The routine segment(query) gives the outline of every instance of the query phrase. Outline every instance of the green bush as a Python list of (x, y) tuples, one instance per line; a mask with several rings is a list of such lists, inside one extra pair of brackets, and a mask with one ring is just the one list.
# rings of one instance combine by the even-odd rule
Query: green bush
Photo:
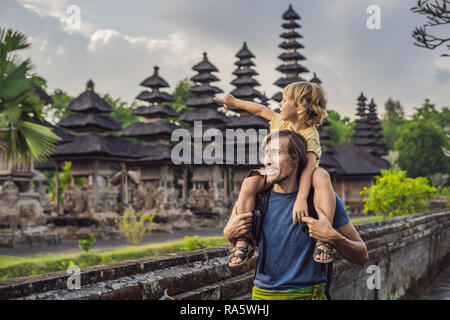
[(79, 240), (78, 243), (78, 247), (82, 249), (86, 252), (89, 252), (92, 248), (96, 240), (95, 237), (91, 236), (86, 240)]
[(367, 189), (366, 186), (360, 194), (368, 196), (364, 200), (365, 204), (364, 208), (364, 212), (373, 211), (384, 218), (423, 212), (427, 209), (427, 202), (432, 198), (436, 197), (437, 190), (428, 184), (428, 179), (424, 177), (419, 177), (414, 179), (406, 177), (406, 171), (400, 171), (393, 169), (388, 170), (381, 170), (381, 176), (376, 176), (376, 184)]
[(115, 220), (118, 225), (119, 229), (134, 246), (140, 244), (145, 234), (150, 233), (155, 227), (154, 222), (153, 224), (154, 215), (147, 215), (134, 212), (130, 210), (124, 212), (123, 216)]

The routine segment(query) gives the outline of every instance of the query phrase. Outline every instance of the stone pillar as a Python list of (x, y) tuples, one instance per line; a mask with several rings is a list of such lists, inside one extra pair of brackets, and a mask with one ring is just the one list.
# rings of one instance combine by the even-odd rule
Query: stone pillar
[(128, 174), (126, 166), (126, 164), (122, 162), (121, 165), (121, 184), (122, 198), (122, 202), (125, 208), (126, 207), (127, 207), (129, 201), (128, 188)]
[(59, 162), (57, 161), (55, 161), (55, 188), (56, 206), (56, 212), (58, 216), (60, 213), (60, 204), (59, 197), (60, 199), (59, 188)]

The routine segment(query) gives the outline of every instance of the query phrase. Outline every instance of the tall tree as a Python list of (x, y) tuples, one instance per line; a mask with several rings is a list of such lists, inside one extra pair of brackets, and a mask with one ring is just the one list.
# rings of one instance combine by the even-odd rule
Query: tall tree
[(190, 109), (185, 106), (186, 101), (191, 98), (193, 97), (193, 93), (188, 90), (193, 86), (193, 83), (187, 78), (184, 79), (180, 81), (179, 81), (174, 90), (172, 94), (172, 95), (175, 99), (175, 101), (167, 104), (171, 106), (176, 111), (181, 114)]
[[(434, 49), (450, 41), (450, 34), (448, 34), (449, 28), (444, 29), (443, 26), (450, 24), (450, 0), (417, 0), (417, 6), (411, 8), (412, 12), (425, 15), (427, 19), (427, 23), (420, 27), (414, 28), (412, 35), (415, 40), (414, 44), (417, 46), (429, 49)], [(426, 29), (429, 27), (434, 29), (434, 34), (431, 34), (429, 30)], [(450, 44), (447, 44), (447, 50), (450, 51)], [(450, 55), (445, 53), (440, 56), (448, 56)], [(439, 34), (439, 30), (444, 31), (442, 34)]]
[(411, 178), (422, 176), (429, 177), (437, 173), (445, 173), (450, 172), (450, 158), (444, 153), (449, 147), (449, 142), (446, 136), (445, 130), (436, 122), (430, 119), (420, 120), (415, 119), (404, 123), (399, 132), (399, 137), (395, 144), (395, 149), (399, 151), (398, 163), (401, 169), (406, 170)]
[(45, 106), (43, 112), (45, 115), (46, 120), (53, 124), (55, 124), (68, 115), (67, 106), (74, 98), (61, 89), (55, 89), (51, 95), (52, 100), (53, 98), (53, 103), (49, 105)]
[(119, 98), (115, 99), (108, 94), (103, 95), (103, 99), (113, 108), (113, 112), (109, 115), (112, 119), (121, 124), (122, 128), (129, 126), (129, 125), (138, 121), (138, 117), (132, 113), (133, 109), (136, 107), (136, 103), (134, 102), (130, 105), (123, 101)]
[(43, 103), (35, 93), (35, 86), (42, 85), (42, 79), (31, 73), (32, 67), (30, 59), (20, 62), (16, 52), (29, 47), (29, 42), (24, 34), (10, 29), (7, 30), (0, 28), (0, 139), (6, 147), (6, 152), (7, 160), (16, 163), (29, 163), (34, 159), (40, 162), (45, 160), (51, 153), (59, 138), (47, 127), (39, 125), (32, 121), (38, 119), (42, 120), (42, 113)]
[(399, 136), (399, 131), (401, 127), (405, 121), (405, 113), (403, 108), (400, 102), (389, 98), (385, 105), (385, 111), (383, 115), (381, 120), (383, 131), (383, 138), (389, 150), (395, 150), (395, 143)]
[(333, 146), (337, 146), (345, 142), (349, 142), (353, 140), (354, 127), (355, 123), (348, 117), (341, 118), (341, 115), (337, 112), (333, 110), (329, 110), (327, 118), (331, 125), (323, 128), (328, 131), (336, 138), (336, 141), (330, 140), (330, 144)]

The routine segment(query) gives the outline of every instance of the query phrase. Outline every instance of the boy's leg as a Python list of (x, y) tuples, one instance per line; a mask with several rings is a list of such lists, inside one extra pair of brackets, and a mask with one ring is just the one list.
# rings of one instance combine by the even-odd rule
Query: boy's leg
[[(313, 172), (312, 181), (312, 185), (314, 188), (314, 199), (313, 199), (315, 207), (318, 207), (322, 209), (331, 223), (333, 222), (335, 210), (336, 210), (336, 198), (335, 193), (332, 186), (331, 179), (329, 173), (325, 169), (318, 167)], [(321, 260), (327, 260), (329, 257), (326, 253), (316, 254), (316, 259)], [(319, 248), (324, 250), (329, 248), (325, 246), (320, 246), (319, 244)]]
[[(238, 199), (236, 205), (236, 210), (238, 215), (242, 213), (252, 212), (254, 208), (255, 204), (255, 199), (256, 195), (261, 188), (264, 181), (264, 176), (258, 175), (253, 175), (255, 176), (250, 176), (244, 179), (242, 183), (241, 188)], [(248, 245), (247, 241), (240, 240), (236, 242), (236, 247), (247, 247)], [(242, 259), (238, 257), (233, 257), (231, 261), (234, 264), (241, 263)], [(236, 253), (240, 253), (240, 250), (236, 250)]]

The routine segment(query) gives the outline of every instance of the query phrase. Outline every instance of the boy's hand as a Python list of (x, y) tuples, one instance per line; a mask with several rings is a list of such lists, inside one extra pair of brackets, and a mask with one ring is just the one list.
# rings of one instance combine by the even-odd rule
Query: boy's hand
[(297, 198), (294, 204), (293, 211), (293, 222), (295, 225), (298, 221), (299, 225), (302, 221), (302, 217), (307, 217), (309, 216), (308, 212), (308, 208), (307, 201), (303, 199)]
[(236, 98), (230, 94), (228, 94), (222, 99), (214, 97), (213, 96), (213, 100), (223, 104), (226, 109), (237, 108), (236, 103)]

